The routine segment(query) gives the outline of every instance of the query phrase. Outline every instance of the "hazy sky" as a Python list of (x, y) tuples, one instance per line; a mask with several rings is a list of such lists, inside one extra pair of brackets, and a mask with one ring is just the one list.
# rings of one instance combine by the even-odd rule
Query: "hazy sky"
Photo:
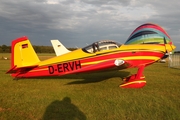
[(83, 47), (96, 41), (108, 39), (110, 40), (114, 40), (120, 43), (124, 43), (135, 28), (142, 24), (149, 22), (157, 24), (163, 27), (168, 33), (172, 39), (174, 44), (177, 46), (177, 50), (180, 50), (180, 0), (148, 0), (150, 1), (144, 0), (0, 0), (0, 44), (11, 45), (12, 40), (22, 36), (28, 36), (31, 41), (32, 45), (51, 45), (50, 40), (53, 39), (59, 39), (65, 46), (70, 47)]

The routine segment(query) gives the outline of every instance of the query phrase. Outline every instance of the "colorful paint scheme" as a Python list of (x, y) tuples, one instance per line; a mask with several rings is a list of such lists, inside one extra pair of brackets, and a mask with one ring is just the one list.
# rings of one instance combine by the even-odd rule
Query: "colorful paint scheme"
[(166, 42), (169, 43), (171, 42), (171, 38), (170, 37), (166, 32), (166, 31), (159, 26), (155, 24), (147, 23), (148, 24), (144, 24), (135, 29), (131, 34), (125, 43), (126, 45), (131, 44), (162, 44), (164, 43), (164, 39), (166, 39)]
[[(167, 51), (170, 52), (175, 49), (175, 47), (170, 40), (170, 38), (164, 30), (160, 27), (156, 25), (152, 24), (144, 24), (139, 27), (133, 32), (128, 40), (125, 45), (109, 40), (106, 40), (95, 42), (92, 44), (83, 48), (58, 56), (42, 61), (40, 61), (27, 37), (22, 37), (12, 41), (12, 54), (11, 69), (6, 73), (10, 73), (14, 78), (26, 78), (48, 76), (63, 76), (61, 75), (80, 73), (96, 71), (113, 70), (119, 70), (129, 68), (138, 68), (137, 73), (128, 77), (124, 79), (124, 82), (119, 87), (126, 88), (140, 88), (146, 85), (145, 76), (143, 75), (143, 71), (145, 67), (155, 62), (160, 59), (165, 55)], [(139, 36), (144, 35), (143, 31), (147, 31), (145, 30), (157, 32), (159, 36), (158, 41), (160, 38), (165, 42), (161, 42), (157, 44), (153, 43), (145, 44), (127, 44), (128, 41), (135, 40), (134, 37), (138, 41), (141, 37)], [(154, 38), (150, 31), (146, 33), (150, 33), (150, 39)], [(149, 39), (146, 39), (144, 42), (147, 40), (149, 43)], [(157, 29), (156, 31), (153, 29)], [(155, 37), (158, 35), (154, 35)]]

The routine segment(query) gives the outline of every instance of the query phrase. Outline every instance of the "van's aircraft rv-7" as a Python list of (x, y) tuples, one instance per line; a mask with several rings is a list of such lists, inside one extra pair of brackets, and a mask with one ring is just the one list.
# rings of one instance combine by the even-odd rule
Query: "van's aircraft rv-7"
[(70, 52), (65, 50), (65, 53), (60, 53), (60, 55), (43, 61), (40, 61), (27, 37), (25, 36), (12, 41), (11, 69), (6, 73), (10, 73), (12, 77), (17, 78), (27, 78), (47, 76), (60, 76), (69, 74), (73, 74), (89, 72), (95, 71), (114, 70), (120, 70), (128, 68), (138, 68), (136, 74), (130, 76), (125, 78), (120, 87), (125, 88), (140, 88), (146, 85), (145, 77), (143, 73), (145, 67), (154, 63), (164, 57), (164, 55), (168, 53), (174, 51), (175, 47), (172, 42), (171, 39), (164, 29), (159, 26), (151, 23), (147, 23), (142, 25), (135, 29), (124, 44), (120, 44), (116, 42), (109, 40), (105, 40), (96, 42), (83, 48), (78, 49)]

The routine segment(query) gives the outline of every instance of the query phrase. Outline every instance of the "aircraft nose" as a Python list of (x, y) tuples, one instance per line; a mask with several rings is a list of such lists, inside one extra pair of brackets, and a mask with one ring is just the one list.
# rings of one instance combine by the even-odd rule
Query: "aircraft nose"
[(165, 47), (166, 51), (171, 52), (176, 48), (176, 46), (172, 44), (165, 44)]
[(176, 46), (172, 44), (171, 46), (173, 51), (176, 47)]

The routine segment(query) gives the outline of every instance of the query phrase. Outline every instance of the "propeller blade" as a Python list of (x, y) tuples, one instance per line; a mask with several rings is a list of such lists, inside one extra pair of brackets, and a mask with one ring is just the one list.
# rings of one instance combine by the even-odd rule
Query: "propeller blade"
[(167, 42), (164, 36), (164, 44), (167, 44)]

